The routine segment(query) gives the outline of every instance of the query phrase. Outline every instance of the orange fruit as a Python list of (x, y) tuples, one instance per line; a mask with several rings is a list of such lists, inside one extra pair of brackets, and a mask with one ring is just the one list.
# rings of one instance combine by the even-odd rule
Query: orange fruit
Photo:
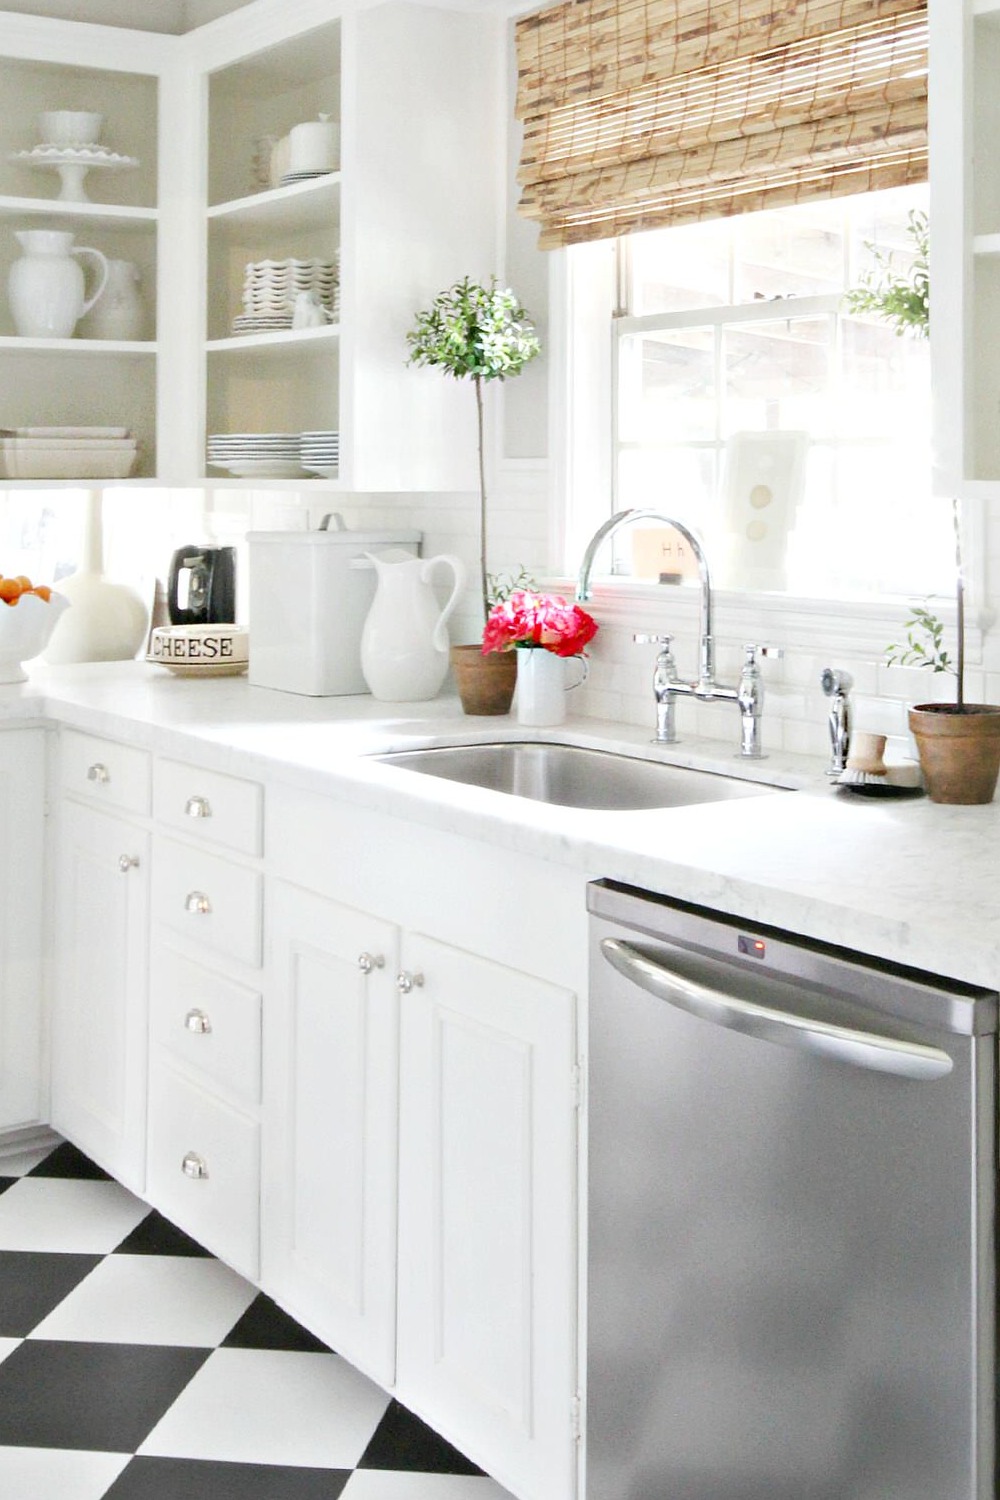
[(51, 587), (44, 585), (36, 585), (30, 591), (45, 601), (49, 601), (51, 596)]
[(4, 602), (11, 603), (16, 602), (22, 591), (21, 585), (16, 579), (6, 578), (0, 578), (0, 597)]
[(29, 591), (32, 589), (33, 585), (31, 579), (25, 575), (17, 575), (14, 581), (20, 584), (22, 592)]

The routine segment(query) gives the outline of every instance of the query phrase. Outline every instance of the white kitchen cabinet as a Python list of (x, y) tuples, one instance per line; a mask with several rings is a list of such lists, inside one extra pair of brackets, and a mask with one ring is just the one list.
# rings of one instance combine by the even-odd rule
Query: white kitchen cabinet
[(1000, 321), (1000, 172), (995, 147), (1000, 124), (1000, 0), (931, 0), (930, 139), (930, 219), (932, 231), (932, 349), (935, 395), (934, 461), (936, 489), (944, 495), (1000, 496), (1000, 431), (996, 394), (1000, 380), (1000, 348), (989, 332)]
[[(57, 810), (55, 930), (58, 934), (51, 1008), (52, 1049), (50, 1118), (52, 1125), (133, 1191), (143, 1193), (145, 1180), (149, 832), (140, 822), (63, 796)], [(114, 764), (114, 747), (104, 747), (101, 762)]]
[[(474, 416), (467, 394), (434, 371), (407, 369), (405, 334), (419, 308), (461, 275), (486, 276), (493, 269), (502, 109), (503, 21), (443, 6), (393, 3), (371, 6), (325, 0), (255, 0), (240, 11), (178, 37), (27, 16), (6, 18), (0, 40), (0, 80), (6, 105), (0, 131), (0, 287), (17, 252), (16, 228), (63, 227), (112, 258), (133, 261), (140, 271), (148, 321), (142, 339), (123, 341), (88, 338), (85, 319), (70, 339), (18, 338), (4, 297), (0, 298), (0, 366), (5, 390), (0, 426), (125, 424), (141, 444), (135, 477), (174, 484), (204, 482), (207, 433), (339, 432), (340, 475), (303, 481), (353, 490), (471, 489), (475, 482)], [(247, 263), (292, 257), (341, 260), (340, 318), (321, 327), (234, 335)], [(92, 109), (105, 115), (101, 144), (139, 160), (138, 168), (91, 168), (85, 183), (92, 202), (59, 201), (57, 173), (7, 158), (39, 144), (36, 116), (52, 108)], [(259, 173), (267, 143), (323, 111), (341, 126), (341, 170), (316, 179), (269, 187)], [(214, 483), (269, 483), (267, 473), (215, 473)]]
[(36, 1123), (41, 1119), (42, 911), (44, 844), (44, 729), (6, 730), (0, 737), (0, 839), (7, 854), (0, 883), (0, 1130)]
[(392, 924), (282, 882), (276, 882), (269, 901), (272, 976), (267, 1029), (262, 1281), (267, 1291), (316, 1334), (387, 1388), (393, 1384), (395, 1371), (395, 1312), (398, 1029), (395, 981), (398, 961), (398, 931)]
[[(316, 1331), (391, 1387), (405, 1404), (524, 1500), (565, 1500), (575, 1494), (578, 1458), (577, 1284), (578, 1054), (576, 995), (585, 955), (579, 883), (536, 861), (328, 799), (273, 786), (268, 792), (267, 863), (279, 882), (266, 898), (273, 923), (265, 1046), (264, 1286)], [(390, 1223), (385, 1191), (390, 1182), (399, 1202), (394, 1281), (381, 1270), (373, 1286), (362, 1274), (366, 1210), (377, 1215), (380, 1241)], [(383, 1368), (390, 1368), (393, 1285), (396, 1305), (395, 1378), (386, 1380), (367, 1345), (374, 1315)], [(391, 1075), (398, 1046), (398, 1151), (385, 1125), (393, 1113)], [(386, 962), (363, 979), (356, 965), (362, 952)], [(388, 983), (400, 988), (397, 1043)], [(366, 1116), (376, 1157), (360, 1155)]]
[[(204, 195), (204, 281), (189, 288), (191, 307), (202, 308), (205, 408), (198, 420), (200, 434), (332, 431), (340, 433), (340, 474), (308, 482), (354, 490), (465, 488), (475, 485), (473, 414), (465, 394), (434, 371), (407, 369), (406, 333), (419, 309), (461, 275), (485, 276), (492, 269), (495, 238), (495, 192), (502, 127), (502, 27), (499, 18), (430, 5), (402, 3), (332, 9), (326, 0), (262, 1), (187, 39), (191, 111), (204, 114), (204, 162), (195, 179)], [(322, 327), (234, 335), (247, 263), (291, 258), (340, 259), (340, 318)], [(322, 112), (340, 123), (341, 169), (321, 178), (268, 188), (258, 179), (261, 145)]]
[(541, 1499), (572, 1494), (577, 1454), (573, 1431), (574, 1307), (565, 1294), (575, 1202), (575, 1006), (572, 992), (418, 934), (406, 933), (402, 955), (397, 1394), (404, 1404), (433, 1421), (445, 1413), (452, 1438), (518, 1496)]
[(259, 865), (263, 792), (260, 784), (159, 757), (153, 771), (154, 848), (153, 853), (148, 1156), (147, 1195), (157, 1209), (251, 1280), (259, 1275), (260, 1119), (262, 1021), (262, 874)]
[[(160, 198), (177, 203), (177, 185), (183, 176), (169, 128), (160, 128), (176, 107), (172, 75), (177, 39), (36, 17), (5, 15), (0, 40), (0, 86), (5, 100), (0, 138), (0, 371), (4, 393), (0, 426), (120, 424), (131, 429), (141, 443), (134, 478), (147, 479), (157, 476), (158, 437), (170, 444), (174, 417), (160, 380), (162, 366), (177, 360), (177, 340), (170, 329), (159, 339), (158, 277), (167, 251), (161, 240)], [(137, 267), (147, 319), (140, 338), (128, 341), (93, 337), (85, 317), (71, 338), (49, 339), (17, 336), (5, 292), (10, 268), (20, 252), (15, 230), (57, 228), (74, 233), (76, 245), (94, 246), (111, 259), (130, 261)], [(138, 166), (91, 166), (84, 180), (87, 201), (62, 200), (57, 169), (17, 155), (42, 145), (38, 114), (53, 109), (90, 110), (104, 116), (99, 144), (121, 158), (137, 158)]]

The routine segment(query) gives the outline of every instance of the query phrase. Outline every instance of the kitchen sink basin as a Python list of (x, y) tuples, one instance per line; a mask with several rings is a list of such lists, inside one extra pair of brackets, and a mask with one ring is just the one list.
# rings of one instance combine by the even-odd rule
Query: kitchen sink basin
[(381, 762), (421, 773), (552, 804), (596, 810), (632, 810), (676, 807), (770, 794), (777, 788), (720, 774), (646, 761), (613, 752), (554, 743), (524, 742), (500, 742), (423, 748), (411, 751), (389, 753), (377, 757)]

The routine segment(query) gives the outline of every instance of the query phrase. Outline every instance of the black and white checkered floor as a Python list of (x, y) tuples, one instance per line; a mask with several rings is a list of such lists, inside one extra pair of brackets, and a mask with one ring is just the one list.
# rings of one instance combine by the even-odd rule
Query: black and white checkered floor
[(387, 1395), (276, 1308), (271, 1301), (112, 1180), (67, 1143), (53, 1149), (0, 1158), (0, 1496), (5, 1500), (345, 1500), (510, 1500), (506, 1492)]

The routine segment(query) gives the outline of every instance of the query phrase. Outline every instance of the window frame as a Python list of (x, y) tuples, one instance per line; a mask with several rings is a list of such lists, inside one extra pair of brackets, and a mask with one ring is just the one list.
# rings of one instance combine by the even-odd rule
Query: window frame
[[(612, 319), (622, 311), (622, 287), (613, 241), (600, 241), (549, 251), (550, 367), (550, 471), (551, 535), (556, 546), (560, 576), (552, 582), (572, 593), (586, 543), (617, 507), (614, 476), (614, 414), (612, 404), (615, 334)], [(783, 623), (812, 650), (839, 641), (854, 652), (883, 661), (888, 641), (898, 635), (907, 605), (920, 595), (823, 596), (771, 593), (721, 587), (714, 590), (725, 621), (773, 624), (772, 638), (780, 642)], [(983, 627), (989, 623), (985, 608), (985, 517), (982, 497), (960, 496), (966, 595), (966, 658), (971, 668), (982, 664)], [(607, 555), (598, 556), (593, 577), (594, 594), (604, 612), (627, 619), (630, 606), (676, 619), (677, 587), (610, 575)], [(932, 606), (949, 630), (955, 629), (955, 600), (935, 595)], [(931, 336), (931, 408), (941, 400)], [(669, 511), (670, 498), (651, 494), (648, 504)], [(953, 498), (933, 490), (944, 505)]]

